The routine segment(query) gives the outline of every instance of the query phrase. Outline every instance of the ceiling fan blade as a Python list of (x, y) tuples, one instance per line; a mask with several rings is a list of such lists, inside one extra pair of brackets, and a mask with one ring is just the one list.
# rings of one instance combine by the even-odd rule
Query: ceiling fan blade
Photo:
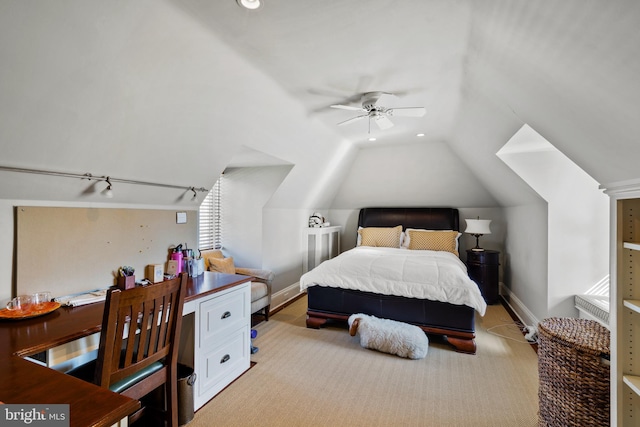
[(358, 111), (365, 112), (366, 110), (365, 111), (362, 107), (358, 107), (343, 105), (330, 105), (331, 108), (341, 109), (345, 110), (354, 111)]
[(377, 126), (382, 130), (388, 129), (394, 126), (393, 122), (385, 115), (379, 115), (374, 118), (374, 120)]
[(369, 116), (366, 114), (358, 116), (349, 119), (342, 122), (338, 123), (339, 127), (341, 125), (346, 125), (359, 120)]
[(343, 98), (350, 95), (349, 94), (349, 93), (339, 90), (310, 88), (309, 90), (308, 88), (308, 93), (315, 95), (325, 96), (329, 97), (338, 98)]
[(398, 95), (394, 93), (388, 92), (379, 92), (379, 98), (378, 96), (377, 104), (382, 105), (388, 105), (389, 103), (394, 104), (392, 103), (397, 102)]
[(425, 115), (426, 111), (424, 107), (406, 107), (402, 108), (392, 108), (387, 110), (387, 114), (394, 116), (417, 117), (421, 117)]

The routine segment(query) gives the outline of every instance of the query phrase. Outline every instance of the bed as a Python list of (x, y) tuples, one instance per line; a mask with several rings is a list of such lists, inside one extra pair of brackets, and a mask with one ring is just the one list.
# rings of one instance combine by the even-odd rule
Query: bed
[[(429, 250), (416, 251), (407, 249), (374, 248), (358, 246), (322, 264), (301, 276), (300, 287), (308, 294), (307, 328), (319, 328), (329, 321), (346, 321), (351, 314), (362, 313), (417, 325), (429, 334), (442, 336), (459, 352), (475, 354), (475, 313), (485, 314), (486, 305), (476, 284), (469, 279), (464, 266), (457, 256), (449, 252), (445, 255)], [(401, 225), (404, 233), (409, 229), (428, 230), (459, 230), (459, 219), (458, 210), (454, 208), (363, 208), (359, 213), (358, 228), (378, 227), (391, 228)], [(450, 274), (439, 270), (441, 264), (447, 268), (454, 268), (457, 263), (463, 271), (461, 279), (456, 271), (455, 285), (436, 292), (435, 296), (422, 294), (422, 289), (410, 291), (408, 297), (395, 294), (398, 287), (403, 286), (407, 276), (414, 282), (421, 281), (422, 270), (438, 269), (436, 273), (442, 276)], [(413, 264), (419, 253), (435, 257), (427, 267), (406, 273), (407, 265)], [(375, 258), (366, 262), (368, 267), (349, 267), (351, 257), (360, 264), (366, 253), (372, 253)], [(365, 281), (381, 282), (384, 290), (358, 287)], [(396, 281), (391, 283), (386, 279), (380, 279), (375, 275), (384, 270), (391, 273)], [(371, 277), (362, 277), (365, 271), (370, 271)], [(402, 270), (402, 274), (398, 273), (393, 269)], [(424, 283), (433, 281), (425, 278)], [(349, 268), (356, 269), (349, 274)]]

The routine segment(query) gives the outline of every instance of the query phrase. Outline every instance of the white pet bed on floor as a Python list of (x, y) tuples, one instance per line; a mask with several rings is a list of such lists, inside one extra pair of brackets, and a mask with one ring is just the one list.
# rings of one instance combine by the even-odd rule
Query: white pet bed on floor
[(392, 320), (378, 318), (374, 316), (358, 313), (350, 316), (348, 320), (351, 336), (360, 335), (360, 343), (362, 347), (400, 356), (401, 357), (413, 359), (421, 359), (425, 357), (427, 353), (429, 344), (428, 338), (424, 331), (417, 326)]

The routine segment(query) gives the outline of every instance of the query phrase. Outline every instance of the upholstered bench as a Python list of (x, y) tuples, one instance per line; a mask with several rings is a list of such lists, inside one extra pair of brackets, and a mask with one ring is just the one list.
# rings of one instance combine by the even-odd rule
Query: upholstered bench
[(224, 257), (223, 253), (219, 250), (208, 250), (201, 252), (205, 265), (205, 270), (233, 274), (239, 274), (254, 277), (255, 279), (251, 284), (251, 314), (258, 313), (263, 315), (268, 322), (272, 289), (272, 282), (274, 278), (274, 273), (270, 270), (251, 268), (235, 267), (232, 257)]

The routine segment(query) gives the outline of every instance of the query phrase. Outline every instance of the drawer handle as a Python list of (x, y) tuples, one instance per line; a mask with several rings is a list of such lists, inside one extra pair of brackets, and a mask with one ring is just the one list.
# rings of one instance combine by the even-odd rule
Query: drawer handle
[(225, 311), (221, 317), (221, 319), (225, 319), (230, 317), (231, 315), (232, 314), (228, 311), (226, 311), (226, 313)]
[(230, 356), (231, 355), (227, 354), (220, 360), (220, 364), (226, 363), (226, 362), (230, 360)]

